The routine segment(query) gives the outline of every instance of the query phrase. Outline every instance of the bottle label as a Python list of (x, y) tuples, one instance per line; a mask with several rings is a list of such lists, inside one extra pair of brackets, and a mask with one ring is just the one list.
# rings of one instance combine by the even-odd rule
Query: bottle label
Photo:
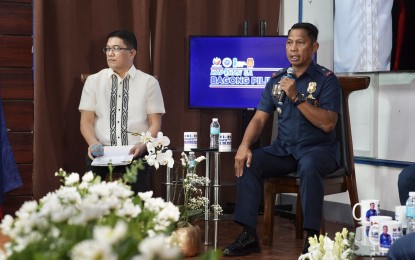
[(220, 128), (212, 127), (210, 129), (210, 134), (220, 134)]
[(411, 218), (415, 218), (415, 207), (413, 206), (406, 206), (406, 216)]

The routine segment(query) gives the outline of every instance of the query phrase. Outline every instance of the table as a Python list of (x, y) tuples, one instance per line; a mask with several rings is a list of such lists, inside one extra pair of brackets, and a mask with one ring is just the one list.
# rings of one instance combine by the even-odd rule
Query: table
[[(213, 204), (218, 206), (219, 202), (219, 191), (221, 187), (219, 174), (220, 170), (220, 154), (227, 152), (220, 151), (219, 153), (218, 149), (202, 148), (196, 148), (191, 151), (205, 153), (205, 160), (206, 164), (205, 177), (211, 181), (211, 183), (205, 185), (205, 195), (211, 202), (211, 187), (213, 187)], [(216, 211), (210, 218), (209, 209), (210, 205), (206, 205), (204, 221), (205, 221), (204, 230), (204, 245), (210, 245), (209, 238), (209, 221), (214, 221), (214, 239), (213, 243), (215, 251), (217, 248), (218, 226), (219, 217)], [(171, 175), (170, 168), (167, 167), (166, 174), (166, 200), (171, 202), (171, 186), (174, 185), (171, 179)], [(213, 156), (213, 172), (210, 168), (210, 163), (212, 154)], [(178, 151), (182, 152), (184, 149), (177, 149), (173, 151)], [(236, 150), (232, 149), (232, 150), (228, 152), (235, 152)]]

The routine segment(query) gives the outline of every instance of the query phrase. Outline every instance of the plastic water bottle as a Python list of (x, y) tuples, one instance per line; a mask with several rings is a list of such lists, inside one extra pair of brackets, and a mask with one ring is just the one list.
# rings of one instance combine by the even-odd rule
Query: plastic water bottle
[(213, 149), (218, 149), (219, 147), (219, 143), (220, 125), (218, 119), (219, 118), (212, 118), (212, 121), (210, 125), (210, 148)]
[(188, 161), (187, 170), (187, 174), (195, 174), (195, 165), (196, 167), (195, 155), (193, 151), (191, 151), (189, 152)]
[(406, 209), (407, 227), (406, 234), (413, 233), (415, 232), (415, 192), (409, 192), (409, 197), (407, 201), (406, 202)]

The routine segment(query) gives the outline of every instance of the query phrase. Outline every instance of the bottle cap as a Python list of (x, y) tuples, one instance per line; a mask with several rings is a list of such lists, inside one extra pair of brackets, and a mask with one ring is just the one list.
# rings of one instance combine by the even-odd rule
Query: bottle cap
[(190, 156), (190, 154), (194, 154), (194, 151), (190, 151), (189, 154)]
[(410, 197), (415, 196), (415, 191), (411, 191), (410, 193), (409, 191), (409, 195)]
[(212, 121), (218, 121), (218, 118), (212, 118)]

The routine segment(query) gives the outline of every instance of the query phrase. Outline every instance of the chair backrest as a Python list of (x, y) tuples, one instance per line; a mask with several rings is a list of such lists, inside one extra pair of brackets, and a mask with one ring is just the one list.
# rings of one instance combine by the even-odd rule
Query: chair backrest
[(348, 107), (344, 105), (347, 101), (344, 94), (342, 88), (341, 97), (341, 113), (338, 118), (335, 130), (336, 132), (336, 138), (340, 145), (340, 168), (342, 168), (346, 171), (342, 174), (349, 175), (351, 174), (350, 168), (348, 162), (350, 162), (350, 153), (354, 154), (353, 153), (353, 148), (349, 146), (349, 139), (351, 139), (351, 133), (349, 127), (348, 129), (348, 124), (347, 119), (349, 114)]
[[(341, 100), (341, 114), (338, 119), (336, 126), (336, 137), (340, 144), (340, 167), (344, 168), (345, 172), (340, 174), (342, 175), (344, 174), (349, 175), (354, 174), (354, 158), (352, 138), (350, 123), (349, 104), (348, 105), (349, 97), (350, 93), (357, 90), (361, 90), (366, 89), (369, 85), (370, 81), (370, 77), (366, 76), (338, 76), (339, 83), (341, 87), (342, 91)], [(274, 121), (272, 125), (272, 137), (271, 142), (273, 141), (278, 133), (278, 114), (274, 112)]]
[(342, 101), (341, 114), (339, 117), (336, 127), (336, 132), (337, 138), (340, 143), (340, 151), (341, 155), (340, 162), (340, 166), (344, 168), (348, 176), (355, 173), (354, 165), (354, 157), (352, 136), (350, 124), (349, 103), (349, 97), (350, 93), (357, 90), (361, 90), (366, 89), (369, 85), (370, 81), (370, 77), (366, 76), (338, 76), (339, 83), (342, 89)]

